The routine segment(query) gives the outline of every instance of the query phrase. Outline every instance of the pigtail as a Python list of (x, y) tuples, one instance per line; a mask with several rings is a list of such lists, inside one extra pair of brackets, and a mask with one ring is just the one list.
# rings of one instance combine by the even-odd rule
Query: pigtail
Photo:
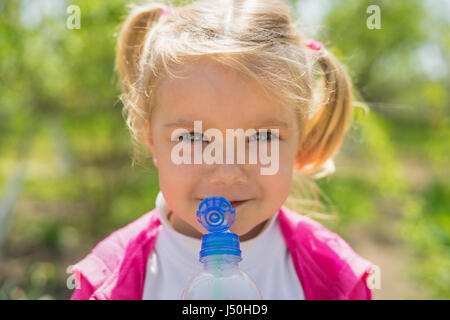
[(163, 3), (152, 2), (147, 4), (138, 6), (134, 5), (131, 6), (131, 11), (122, 26), (119, 35), (116, 50), (116, 59), (115, 63), (122, 89), (122, 93), (119, 98), (123, 103), (122, 115), (131, 134), (134, 152), (133, 165), (137, 159), (139, 162), (143, 155), (146, 154), (146, 149), (141, 148), (142, 139), (146, 138), (148, 130), (148, 122), (149, 116), (142, 92), (146, 90), (139, 87), (139, 81), (145, 72), (141, 58), (144, 54), (146, 40), (155, 24), (159, 21), (162, 11), (167, 8)]
[(122, 85), (122, 89), (125, 93), (129, 92), (131, 86), (135, 83), (138, 78), (139, 70), (139, 60), (141, 56), (146, 36), (155, 23), (159, 18), (160, 12), (165, 6), (159, 3), (151, 3), (143, 6), (133, 6), (131, 11), (121, 29), (118, 39), (116, 51), (116, 69), (118, 73), (120, 81)]
[(322, 49), (317, 60), (322, 72), (322, 84), (319, 90), (324, 93), (321, 97), (322, 107), (315, 112), (311, 118), (306, 121), (305, 128), (300, 140), (300, 148), (296, 160), (296, 168), (306, 173), (313, 173), (322, 168), (340, 147), (352, 116), (352, 87), (351, 82), (347, 73), (342, 66), (332, 54)]

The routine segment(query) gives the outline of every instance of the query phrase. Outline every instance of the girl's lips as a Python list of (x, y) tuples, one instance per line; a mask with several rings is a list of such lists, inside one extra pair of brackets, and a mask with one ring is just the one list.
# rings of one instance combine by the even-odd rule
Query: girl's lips
[(232, 201), (230, 202), (232, 206), (232, 208), (235, 208), (247, 202), (249, 200), (243, 200), (239, 201)]
[[(231, 203), (232, 208), (236, 208), (241, 205), (246, 203), (252, 199), (248, 199), (246, 200), (234, 201), (230, 201), (230, 205)], [(201, 198), (197, 200), (201, 202), (205, 199), (203, 199)]]

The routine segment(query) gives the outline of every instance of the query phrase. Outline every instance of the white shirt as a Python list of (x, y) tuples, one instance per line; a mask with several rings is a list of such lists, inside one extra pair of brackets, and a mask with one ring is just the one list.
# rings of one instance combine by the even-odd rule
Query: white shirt
[[(175, 300), (181, 299), (182, 292), (189, 281), (198, 271), (202, 270), (203, 266), (199, 261), (199, 253), (201, 246), (201, 239), (194, 238), (183, 234), (175, 230), (168, 220), (168, 215), (171, 211), (160, 191), (156, 200), (156, 206), (159, 210), (161, 223), (159, 232), (154, 246), (148, 260), (143, 293), (143, 300), (158, 300), (162, 299)], [(260, 290), (263, 299), (277, 299), (304, 300), (304, 293), (280, 228), (278, 218), (279, 210), (266, 224), (261, 232), (254, 238), (239, 242), (242, 253), (242, 260), (239, 264), (239, 268), (248, 274), (255, 282)]]

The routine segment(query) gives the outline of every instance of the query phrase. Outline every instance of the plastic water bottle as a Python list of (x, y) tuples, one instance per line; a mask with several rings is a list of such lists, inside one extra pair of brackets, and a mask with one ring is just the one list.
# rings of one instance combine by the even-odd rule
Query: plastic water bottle
[(261, 293), (253, 280), (243, 271), (239, 269), (239, 263), (242, 259), (240, 247), (239, 236), (229, 231), (235, 217), (235, 211), (228, 200), (222, 197), (213, 196), (205, 199), (200, 204), (197, 213), (197, 220), (209, 233), (202, 236), (202, 243), (199, 260), (203, 265), (203, 269), (193, 276), (193, 278), (189, 281), (182, 294), (182, 299), (187, 300), (257, 300), (262, 299)]

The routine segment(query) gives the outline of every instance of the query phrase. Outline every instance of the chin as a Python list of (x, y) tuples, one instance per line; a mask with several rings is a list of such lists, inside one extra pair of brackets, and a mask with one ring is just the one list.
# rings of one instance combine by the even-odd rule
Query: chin
[(250, 232), (253, 228), (249, 228), (244, 226), (235, 225), (237, 226), (232, 225), (231, 229), (230, 227), (230, 232), (234, 233), (241, 237), (242, 236)]

